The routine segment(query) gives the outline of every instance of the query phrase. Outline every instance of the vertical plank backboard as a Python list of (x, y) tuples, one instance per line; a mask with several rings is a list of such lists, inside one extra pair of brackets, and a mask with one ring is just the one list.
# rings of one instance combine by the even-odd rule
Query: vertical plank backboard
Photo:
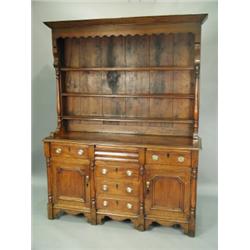
[(145, 94), (149, 93), (149, 72), (143, 71), (141, 72), (126, 72), (126, 93), (129, 94)]
[(174, 54), (173, 65), (178, 66), (192, 66), (194, 63), (194, 35), (191, 33), (176, 33), (174, 36)]
[(80, 38), (80, 67), (100, 67), (101, 65), (101, 39), (97, 37), (95, 38)]
[(150, 66), (169, 66), (173, 65), (173, 53), (174, 35), (172, 34), (161, 34), (159, 35), (154, 35), (150, 36)]
[(150, 98), (150, 115), (149, 113), (150, 118), (172, 118), (173, 114), (173, 103), (172, 99), (154, 98)]
[[(125, 67), (192, 66), (194, 58), (194, 35), (191, 33), (169, 33), (169, 34), (121, 36), (82, 38), (68, 38), (64, 39), (64, 67)], [(124, 94), (128, 95), (157, 94), (167, 94), (171, 93), (186, 94), (194, 94), (194, 83), (193, 72), (187, 71), (115, 71), (68, 71), (63, 74), (63, 91), (68, 92), (91, 94), (111, 94), (115, 95)], [(193, 100), (187, 99), (175, 99), (152, 97), (128, 97), (124, 98), (120, 97), (71, 97), (63, 97), (63, 110), (65, 115), (72, 115), (93, 116), (138, 118), (161, 119), (193, 119)], [(89, 126), (91, 131), (97, 131), (100, 129), (120, 131), (135, 132), (142, 131), (142, 133), (171, 134), (188, 134), (191, 130), (192, 125), (188, 124), (158, 123), (136, 122), (116, 122), (102, 121), (90, 123), (90, 121), (67, 121), (68, 128), (87, 131)]]
[(79, 89), (80, 92), (83, 93), (102, 93), (103, 80), (102, 77), (102, 72), (80, 72)]
[(101, 116), (102, 114), (102, 98), (100, 97), (82, 97), (81, 100), (81, 115), (86, 116)]
[(106, 116), (112, 116), (117, 117), (124, 116), (125, 114), (125, 98), (114, 98), (110, 97), (112, 98), (103, 98), (103, 115)]
[(125, 58), (124, 54), (125, 38), (122, 36), (114, 37), (116, 36), (112, 36), (110, 37), (103, 37), (101, 40), (101, 65), (104, 67), (120, 67), (125, 66), (125, 62), (124, 58)]
[(172, 93), (173, 91), (173, 74), (172, 72), (164, 71), (158, 71), (156, 72), (150, 72), (150, 93), (155, 94)]
[(192, 72), (188, 71), (175, 71), (173, 74), (173, 93), (190, 94), (194, 94), (194, 81), (192, 76)]
[(80, 97), (64, 97), (64, 103), (65, 105), (64, 110), (64, 114), (67, 115), (80, 115), (81, 113), (81, 107), (80, 103), (81, 103)]
[(135, 35), (137, 36), (128, 36), (124, 39), (126, 39), (126, 66), (131, 67), (141, 67), (148, 66), (149, 52), (149, 37), (147, 36), (141, 36)]
[(80, 40), (76, 38), (67, 38), (65, 39), (64, 48), (64, 62), (66, 67), (79, 67), (80, 65), (79, 57), (80, 53)]
[(70, 72), (65, 72), (65, 81), (63, 85), (63, 90), (64, 88), (66, 92), (78, 92), (80, 87), (79, 85), (80, 83), (80, 73), (78, 72), (68, 71)]
[(187, 99), (175, 99), (173, 102), (173, 118), (176, 119), (193, 119), (193, 100)]
[(135, 118), (138, 117), (148, 117), (149, 109), (149, 102), (148, 98), (126, 98), (126, 115), (127, 117), (131, 117)]
[(105, 94), (124, 94), (126, 93), (125, 80), (125, 73), (121, 71), (110, 71), (106, 72), (103, 72), (102, 78), (103, 80), (102, 89), (102, 93)]

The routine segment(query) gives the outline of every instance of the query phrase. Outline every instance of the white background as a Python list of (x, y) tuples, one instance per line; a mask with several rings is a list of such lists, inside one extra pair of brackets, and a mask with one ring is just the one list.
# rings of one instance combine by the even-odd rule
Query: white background
[[(219, 9), (219, 147), (219, 249), (227, 250), (234, 249), (249, 249), (249, 213), (250, 209), (249, 196), (249, 163), (248, 159), (249, 151), (249, 109), (250, 105), (249, 70), (250, 39), (249, 32), (249, 12), (248, 1), (221, 1)], [(1, 30), (2, 38), (0, 42), (1, 49), (1, 58), (0, 65), (2, 74), (1, 81), (1, 150), (1, 186), (0, 190), (1, 200), (1, 224), (2, 228), (1, 249), (30, 249), (30, 189), (31, 183), (30, 174), (31, 164), (30, 160), (31, 144), (31, 138), (30, 134), (31, 128), (31, 99), (30, 79), (31, 69), (30, 58), (31, 36), (29, 27), (31, 23), (30, 16), (30, 1), (9, 1), (1, 5)]]
[[(197, 233), (194, 243), (187, 238), (180, 241), (181, 234), (172, 235), (165, 231), (166, 237), (162, 237), (163, 231), (148, 233), (138, 236), (133, 231), (123, 231), (123, 238), (130, 237), (130, 242), (125, 246), (120, 246), (120, 249), (131, 249), (139, 246), (138, 237), (142, 237), (144, 243), (140, 246), (146, 249), (152, 249), (151, 243), (158, 237), (157, 247), (165, 246), (174, 249), (181, 247), (196, 249), (213, 250), (217, 245), (217, 197), (217, 92), (218, 88), (217, 81), (217, 45), (218, 41), (217, 14), (217, 2), (205, 2), (188, 3), (184, 2), (174, 3), (137, 2), (131, 3), (124, 1), (108, 1), (109, 3), (75, 3), (69, 2), (63, 3), (33, 2), (32, 7), (32, 177), (34, 194), (33, 205), (33, 231), (32, 242), (33, 247), (47, 248), (51, 249), (56, 246), (55, 241), (62, 238), (66, 241), (59, 246), (66, 249), (67, 240), (73, 239), (64, 232), (55, 233), (58, 227), (53, 228), (55, 221), (47, 225), (45, 203), (46, 205), (46, 181), (45, 160), (42, 148), (42, 139), (56, 128), (56, 109), (55, 76), (52, 53), (51, 30), (43, 24), (44, 21), (88, 19), (116, 17), (182, 14), (208, 13), (208, 18), (202, 26), (201, 45), (201, 62), (200, 91), (201, 95), (200, 112), (200, 133), (203, 149), (200, 154), (198, 185), (197, 228)], [(63, 225), (76, 233), (87, 230), (86, 237), (93, 238), (89, 227), (84, 224), (79, 228), (74, 227), (70, 228), (71, 224), (75, 222), (75, 218), (68, 217), (71, 223)], [(109, 240), (122, 226), (113, 223), (109, 234), (102, 233)], [(85, 240), (85, 247), (105, 248), (105, 244), (100, 241), (88, 246)], [(86, 238), (81, 238), (79, 243), (71, 245), (78, 249)], [(112, 250), (119, 246), (119, 241), (113, 241)], [(99, 227), (92, 233), (96, 234), (101, 233), (103, 229)], [(167, 234), (172, 240), (172, 244), (167, 238)], [(203, 211), (210, 210), (207, 216)], [(47, 243), (42, 242), (46, 237)]]

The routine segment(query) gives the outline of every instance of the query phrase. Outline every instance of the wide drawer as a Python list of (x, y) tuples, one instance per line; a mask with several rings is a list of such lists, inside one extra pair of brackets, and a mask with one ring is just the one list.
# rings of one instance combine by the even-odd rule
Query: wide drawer
[(88, 147), (87, 145), (75, 144), (68, 144), (52, 143), (51, 146), (51, 153), (52, 157), (70, 157), (77, 158), (81, 159), (81, 158), (85, 159), (89, 157), (89, 152)]
[(97, 200), (97, 212), (103, 212), (107, 213), (111, 212), (113, 214), (117, 212), (118, 213), (122, 212), (124, 214), (139, 214), (139, 201), (137, 200), (121, 199), (117, 198), (103, 197), (98, 197)]
[(101, 165), (96, 165), (95, 170), (95, 176), (97, 177), (101, 177), (117, 179), (132, 180), (138, 180), (139, 176), (139, 165), (127, 164), (128, 165), (122, 164), (116, 164), (112, 165), (104, 164), (99, 164)]
[(135, 197), (139, 196), (139, 182), (125, 181), (120, 180), (114, 181), (107, 180), (106, 178), (97, 178), (96, 181), (96, 190), (97, 194), (106, 194), (119, 195), (131, 197)]
[(153, 150), (149, 149), (146, 153), (146, 164), (165, 164), (169, 165), (186, 166), (191, 166), (191, 152), (187, 151), (183, 151), (165, 150)]

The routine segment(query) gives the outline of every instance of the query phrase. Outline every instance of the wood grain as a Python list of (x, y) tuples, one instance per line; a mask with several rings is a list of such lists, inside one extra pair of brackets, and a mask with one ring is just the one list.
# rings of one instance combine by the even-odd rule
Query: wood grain
[(199, 98), (201, 23), (207, 18), (206, 14), (184, 15), (141, 17), (72, 21), (46, 22), (46, 25), (52, 28), (52, 41), (57, 91), (57, 130), (44, 140), (44, 152), (46, 159), (48, 186), (48, 218), (53, 219), (64, 213), (84, 215), (91, 224), (101, 224), (106, 216), (112, 219), (120, 221), (129, 219), (137, 230), (144, 231), (154, 222), (167, 226), (179, 225), (186, 235), (195, 236), (198, 160), (202, 140), (198, 137), (199, 115)]

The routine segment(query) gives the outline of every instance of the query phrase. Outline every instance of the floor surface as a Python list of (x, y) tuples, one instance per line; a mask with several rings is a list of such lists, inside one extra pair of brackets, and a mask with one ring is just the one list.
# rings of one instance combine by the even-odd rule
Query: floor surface
[(191, 238), (183, 234), (180, 229), (170, 228), (157, 225), (146, 231), (142, 232), (135, 230), (130, 222), (123, 222), (107, 221), (102, 225), (92, 225), (88, 224), (83, 216), (62, 215), (59, 219), (51, 220), (47, 220), (47, 210), (46, 206), (47, 202), (47, 190), (45, 177), (32, 177), (32, 250), (81, 250), (85, 249), (106, 250), (136, 250), (140, 249), (145, 250), (190, 250), (217, 250), (217, 197), (208, 195), (198, 194), (197, 219), (197, 230), (195, 238)]

